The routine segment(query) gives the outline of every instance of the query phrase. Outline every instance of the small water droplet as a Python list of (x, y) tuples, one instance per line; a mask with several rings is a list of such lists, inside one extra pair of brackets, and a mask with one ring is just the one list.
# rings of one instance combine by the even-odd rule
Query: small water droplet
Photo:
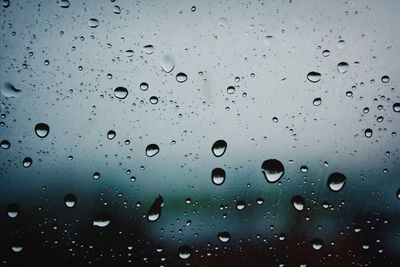
[(115, 139), (116, 133), (114, 130), (109, 130), (107, 134), (107, 138), (110, 140), (112, 140), (114, 137)]
[(115, 5), (113, 8), (113, 13), (118, 14), (122, 13), (121, 12), (121, 8), (119, 6)]
[(159, 149), (158, 145), (154, 144), (149, 144), (146, 148), (145, 152), (148, 157), (152, 157), (156, 155), (157, 153), (158, 155)]
[(149, 86), (146, 82), (142, 82), (140, 85), (140, 89), (143, 91), (144, 91), (148, 90)]
[(7, 206), (7, 214), (9, 217), (10, 218), (16, 218), (18, 216), (19, 212), (19, 208), (18, 204), (14, 203), (12, 203)]
[(282, 163), (278, 160), (276, 159), (270, 159), (263, 162), (261, 168), (264, 175), (264, 176), (268, 182), (273, 183), (277, 182), (284, 174), (284, 167)]
[(227, 93), (230, 94), (234, 94), (235, 92), (235, 87), (234, 86), (231, 86), (227, 87)]
[(304, 165), (300, 167), (300, 171), (303, 173), (307, 173), (308, 171), (308, 167)]
[(343, 40), (339, 40), (337, 45), (339, 49), (343, 49), (345, 46), (345, 41)]
[(9, 149), (10, 148), (10, 144), (9, 141), (6, 140), (2, 140), (0, 144), (0, 147), (3, 149)]
[(187, 75), (185, 73), (181, 72), (176, 75), (176, 80), (180, 83), (182, 83), (186, 81), (187, 79)]
[(212, 153), (217, 157), (221, 157), (225, 152), (227, 148), (227, 143), (223, 140), (218, 140), (213, 144), (212, 149)]
[(119, 99), (124, 99), (126, 98), (128, 94), (128, 90), (124, 87), (118, 87), (114, 89), (114, 96), (118, 98)]
[(221, 168), (216, 168), (212, 170), (211, 179), (212, 177), (212, 182), (216, 185), (220, 185), (224, 183), (226, 175), (224, 170)]
[(175, 61), (173, 56), (169, 54), (167, 54), (163, 56), (161, 62), (161, 68), (167, 73), (171, 72), (174, 69), (175, 65)]
[(62, 8), (68, 8), (70, 6), (70, 2), (67, 0), (60, 0), (59, 2), (59, 6)]
[(24, 157), (22, 164), (24, 168), (27, 168), (31, 166), (33, 161), (32, 160), (30, 157), (26, 157), (25, 159)]
[(44, 138), (48, 135), (50, 130), (49, 126), (45, 123), (37, 123), (35, 126), (35, 130), (34, 128), (36, 135), (40, 138)]
[(182, 259), (188, 259), (191, 255), (192, 251), (191, 247), (190, 247), (186, 245), (179, 247), (178, 252), (179, 257)]
[(88, 21), (88, 23), (89, 27), (94, 28), (98, 27), (99, 26), (99, 22), (98, 20), (94, 18), (90, 18)]
[(242, 210), (246, 207), (246, 203), (242, 200), (239, 200), (236, 205), (236, 207), (238, 210)]
[(396, 112), (400, 112), (400, 103), (394, 103), (393, 106), (393, 111)]
[(339, 73), (343, 74), (347, 72), (349, 68), (349, 64), (346, 62), (341, 62), (337, 65), (337, 69)]
[(158, 97), (154, 96), (151, 96), (149, 100), (150, 103), (154, 105), (158, 103), (159, 100)]
[(322, 239), (318, 238), (316, 238), (311, 241), (313, 249), (315, 250), (319, 250), (323, 247), (324, 243)]
[(71, 194), (67, 194), (64, 198), (64, 202), (65, 204), (68, 208), (72, 208), (74, 207), (76, 203), (76, 199), (75, 195)]
[(144, 46), (142, 51), (149, 55), (153, 53), (154, 51), (154, 46), (152, 45), (146, 45)]
[(229, 241), (230, 239), (230, 235), (227, 231), (223, 231), (223, 232), (218, 233), (218, 238), (221, 242), (225, 243)]
[(111, 221), (111, 215), (105, 212), (102, 212), (95, 217), (93, 221), (93, 225), (99, 227), (105, 227), (109, 225)]
[(291, 200), (293, 205), (296, 210), (301, 211), (304, 209), (305, 201), (303, 197), (298, 195), (294, 196)]
[(397, 198), (400, 199), (400, 188), (399, 188), (396, 193)]
[(382, 83), (388, 83), (390, 81), (390, 77), (386, 75), (382, 76), (381, 79)]
[(152, 222), (154, 222), (158, 220), (161, 215), (161, 209), (164, 205), (164, 201), (161, 195), (157, 195), (159, 196), (157, 197), (148, 211), (147, 215), (147, 219)]
[(313, 105), (315, 106), (317, 106), (321, 105), (322, 101), (322, 99), (318, 97), (319, 98), (315, 98), (313, 101)]
[(307, 75), (307, 79), (311, 82), (316, 83), (316, 82), (320, 81), (321, 78), (321, 74), (317, 72), (312, 71), (313, 72), (309, 72)]
[(365, 137), (369, 138), (372, 137), (373, 133), (372, 129), (368, 128), (366, 129), (365, 129), (364, 133)]
[(191, 9), (192, 12), (195, 12), (196, 10), (196, 6), (192, 6)]
[(324, 57), (328, 57), (330, 54), (330, 50), (323, 50), (322, 54)]
[(134, 55), (134, 51), (130, 49), (125, 51), (125, 56), (129, 57), (133, 57)]
[(95, 172), (93, 175), (93, 179), (98, 180), (100, 177), (100, 173), (99, 172)]
[(346, 182), (346, 176), (341, 173), (335, 172), (336, 173), (332, 173), (328, 178), (327, 184), (330, 190), (337, 192), (342, 190)]

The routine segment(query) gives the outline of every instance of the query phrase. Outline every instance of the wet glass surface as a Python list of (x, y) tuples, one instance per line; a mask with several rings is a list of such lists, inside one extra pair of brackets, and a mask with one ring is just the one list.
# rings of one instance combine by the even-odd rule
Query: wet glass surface
[(93, 1), (29, 1), (3, 0), (1, 10), (0, 47), (0, 262), (5, 266), (31, 266), (50, 263), (64, 266), (400, 266), (400, 143), (398, 134), (400, 126), (400, 66), (399, 1)]

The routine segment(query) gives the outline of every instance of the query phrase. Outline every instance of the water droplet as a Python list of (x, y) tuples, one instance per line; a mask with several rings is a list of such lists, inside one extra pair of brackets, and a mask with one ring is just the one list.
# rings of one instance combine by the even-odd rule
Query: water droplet
[(144, 46), (142, 51), (149, 55), (153, 53), (154, 51), (154, 46), (152, 45), (146, 45)]
[(372, 137), (373, 133), (372, 129), (368, 128), (366, 129), (365, 129), (364, 133), (365, 137), (369, 138)]
[(22, 251), (23, 250), (23, 246), (17, 245), (13, 245), (12, 247), (11, 245), (11, 250), (16, 253), (18, 253)]
[(296, 210), (301, 211), (304, 209), (305, 201), (303, 197), (298, 195), (294, 196), (291, 200), (293, 205)]
[(393, 111), (396, 112), (400, 112), (400, 103), (394, 103), (393, 106)]
[(307, 75), (307, 79), (311, 82), (316, 83), (316, 82), (320, 81), (321, 78), (321, 74), (317, 72), (312, 71), (313, 72), (309, 72)]
[(94, 18), (90, 18), (88, 21), (88, 23), (89, 27), (94, 28), (98, 27), (99, 26), (99, 22), (98, 20)]
[(125, 56), (129, 57), (133, 57), (134, 53), (134, 51), (132, 50), (126, 50), (125, 52)]
[(220, 185), (224, 183), (226, 175), (224, 170), (221, 168), (216, 168), (212, 170), (211, 179), (212, 177), (212, 182), (216, 185)]
[(113, 13), (118, 14), (122, 13), (121, 12), (121, 8), (119, 6), (115, 5), (113, 8)]
[(3, 149), (9, 149), (10, 148), (10, 144), (9, 141), (6, 140), (2, 140), (0, 144), (0, 147)]
[(337, 69), (339, 73), (343, 74), (347, 72), (349, 68), (349, 64), (345, 62), (341, 62), (337, 65)]
[(227, 232), (226, 231), (218, 233), (218, 239), (222, 242), (224, 243), (229, 241), (230, 239), (230, 234)]
[(49, 127), (47, 124), (43, 123), (37, 123), (35, 126), (35, 130), (34, 128), (36, 135), (40, 138), (45, 138), (49, 133), (50, 128)]
[(400, 188), (399, 188), (396, 193), (398, 199), (400, 199)]
[(105, 212), (102, 212), (95, 217), (93, 221), (93, 225), (99, 227), (105, 227), (109, 225), (111, 221), (111, 215)]
[(159, 149), (158, 145), (154, 144), (149, 144), (146, 148), (145, 152), (148, 157), (152, 157), (156, 155), (159, 151)]
[(153, 203), (149, 210), (148, 209), (147, 217), (149, 221), (154, 222), (158, 220), (161, 215), (161, 209), (164, 205), (164, 201), (160, 194), (158, 196)]
[(167, 73), (171, 72), (174, 69), (175, 65), (175, 61), (173, 56), (169, 54), (167, 54), (162, 57), (161, 66), (161, 68)]
[(70, 6), (70, 2), (67, 0), (60, 0), (59, 2), (59, 6), (62, 8), (68, 8)]
[(187, 259), (191, 256), (192, 250), (189, 246), (185, 245), (180, 247), (179, 246), (178, 253), (180, 258), (183, 259)]
[(300, 167), (300, 171), (303, 173), (307, 173), (308, 171), (308, 167), (304, 165)]
[(284, 174), (284, 167), (282, 163), (278, 160), (274, 159), (270, 159), (263, 162), (261, 168), (264, 175), (264, 176), (268, 182), (273, 183), (277, 182)]
[(323, 247), (324, 243), (322, 239), (318, 238), (316, 238), (311, 241), (313, 249), (315, 250), (319, 250)]
[(11, 218), (16, 218), (18, 215), (19, 211), (19, 207), (16, 203), (12, 203), (7, 206), (7, 215)]
[(229, 94), (231, 94), (235, 93), (235, 87), (234, 86), (231, 86), (227, 87), (227, 93)]
[(343, 49), (345, 46), (345, 41), (343, 40), (339, 40), (337, 45), (339, 49)]
[(4, 97), (11, 98), (16, 98), (20, 96), (21, 94), (21, 90), (16, 88), (13, 84), (7, 82), (5, 83), (4, 83), (2, 88), (1, 89), (1, 93)]
[(98, 180), (100, 177), (100, 173), (99, 172), (95, 172), (93, 175), (93, 179)]
[(149, 100), (150, 103), (154, 105), (158, 103), (158, 97), (155, 96), (151, 96)]
[(217, 157), (221, 157), (225, 152), (227, 148), (227, 143), (223, 140), (218, 140), (213, 144), (212, 149), (212, 153)]
[(347, 178), (346, 177), (346, 176), (340, 173), (336, 172), (337, 173), (332, 173), (328, 178), (327, 184), (330, 190), (337, 192), (342, 190), (345, 184)]
[(27, 168), (31, 166), (32, 164), (32, 159), (30, 157), (26, 157), (25, 159), (24, 157), (22, 164), (24, 168)]
[(313, 101), (313, 105), (315, 106), (317, 106), (321, 105), (322, 101), (322, 99), (318, 97), (319, 98), (315, 98)]
[(114, 137), (115, 139), (116, 133), (114, 130), (109, 130), (107, 134), (107, 138), (110, 140), (112, 140)]
[(182, 83), (186, 81), (187, 79), (187, 75), (185, 73), (181, 72), (176, 75), (176, 80), (180, 83)]
[(382, 76), (381, 79), (382, 83), (388, 83), (390, 81), (390, 77), (386, 75)]
[(192, 12), (195, 12), (196, 10), (196, 6), (192, 6), (191, 9)]
[(330, 51), (328, 50), (323, 50), (322, 54), (324, 57), (328, 57), (330, 55)]
[(67, 194), (64, 198), (64, 202), (67, 207), (70, 208), (74, 207), (76, 203), (76, 197), (72, 194)]
[(126, 98), (128, 94), (128, 90), (124, 87), (118, 87), (114, 89), (114, 93), (115, 97), (117, 97), (119, 99), (124, 99)]
[(148, 90), (149, 85), (145, 82), (143, 82), (140, 84), (140, 88), (143, 92), (144, 91)]
[(236, 205), (236, 207), (238, 210), (242, 210), (246, 207), (246, 203), (242, 200), (239, 200)]

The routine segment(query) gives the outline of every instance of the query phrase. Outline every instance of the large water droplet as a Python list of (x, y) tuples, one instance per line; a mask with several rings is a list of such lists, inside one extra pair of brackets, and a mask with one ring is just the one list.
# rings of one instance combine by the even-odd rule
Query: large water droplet
[(115, 139), (116, 133), (114, 130), (109, 130), (107, 134), (107, 138), (110, 140), (112, 140), (114, 137)]
[(220, 185), (224, 183), (226, 174), (225, 175), (225, 171), (221, 168), (216, 168), (212, 170), (211, 179), (212, 177), (212, 182), (216, 185)]
[(6, 82), (2, 87), (1, 89), (1, 93), (4, 97), (11, 98), (16, 98), (20, 96), (21, 94), (21, 90), (14, 87), (14, 85), (10, 83)]
[(128, 94), (128, 90), (124, 87), (118, 87), (114, 89), (114, 96), (118, 98), (119, 99), (124, 99), (126, 98)]
[(369, 138), (372, 137), (373, 133), (372, 129), (368, 128), (366, 129), (365, 129), (364, 133), (365, 137)]
[(263, 162), (261, 168), (264, 175), (264, 176), (268, 182), (273, 183), (278, 181), (284, 174), (284, 167), (282, 163), (279, 160), (275, 159), (270, 159)]
[(145, 53), (150, 55), (151, 54), (154, 52), (154, 46), (152, 45), (146, 45), (144, 46), (142, 51), (145, 52)]
[(11, 218), (15, 218), (17, 217), (19, 212), (19, 208), (18, 204), (14, 203), (12, 203), (7, 206), (7, 215)]
[(330, 55), (330, 51), (328, 50), (323, 50), (322, 54), (324, 57), (328, 57)]
[(231, 94), (235, 93), (235, 87), (234, 86), (231, 86), (227, 87), (227, 93), (229, 94)]
[(99, 227), (105, 227), (109, 225), (111, 221), (111, 215), (105, 212), (102, 212), (95, 217), (93, 221), (93, 225)]
[(315, 98), (313, 101), (313, 105), (315, 106), (317, 106), (321, 105), (322, 101), (322, 99), (318, 97), (319, 98)]
[(337, 69), (339, 73), (343, 74), (347, 72), (349, 68), (349, 64), (345, 62), (340, 62), (339, 64), (338, 62)]
[(296, 210), (301, 211), (304, 209), (305, 201), (303, 197), (298, 195), (294, 196), (291, 200), (293, 205)]
[(62, 8), (68, 8), (70, 6), (70, 2), (67, 0), (60, 0), (59, 2), (59, 6)]
[(227, 144), (226, 141), (222, 140), (218, 140), (213, 144), (212, 149), (212, 153), (217, 157), (221, 157), (225, 152), (227, 148)]
[(113, 7), (113, 13), (116, 14), (120, 14), (121, 13), (121, 9), (120, 6), (116, 5)]
[(311, 241), (313, 249), (315, 250), (319, 250), (323, 247), (324, 243), (322, 239), (318, 238), (316, 238)]
[(340, 173), (336, 172), (337, 173), (332, 173), (328, 178), (327, 184), (330, 190), (337, 192), (342, 190), (345, 184), (346, 180), (346, 176)]
[(24, 157), (22, 164), (24, 168), (27, 168), (31, 166), (33, 161), (32, 160), (30, 157), (26, 157), (25, 159)]
[(94, 28), (98, 27), (99, 26), (99, 22), (98, 20), (94, 18), (90, 18), (88, 21), (88, 23), (89, 27)]
[(321, 74), (317, 72), (312, 71), (313, 72), (309, 72), (307, 75), (307, 79), (311, 82), (316, 83), (316, 82), (320, 81), (321, 78)]
[(99, 172), (95, 172), (93, 175), (93, 179), (98, 180), (100, 177), (101, 176)]
[(185, 73), (181, 72), (176, 75), (176, 80), (180, 83), (182, 83), (186, 81), (187, 79), (187, 75)]
[(173, 56), (169, 54), (167, 54), (163, 56), (161, 62), (161, 68), (167, 73), (171, 72), (174, 69), (175, 65), (175, 61)]
[(74, 207), (76, 203), (76, 199), (75, 195), (71, 194), (67, 194), (64, 198), (65, 205), (69, 208), (70, 208)]
[(10, 142), (6, 140), (2, 140), (0, 143), (0, 147), (3, 149), (9, 149), (10, 147)]
[(146, 148), (145, 152), (148, 157), (152, 157), (156, 155), (159, 151), (159, 149), (158, 145), (154, 144), (149, 144)]
[(230, 234), (226, 231), (218, 233), (218, 238), (220, 241), (224, 243), (229, 241), (230, 239)]
[(148, 83), (144, 82), (143, 81), (140, 85), (140, 89), (143, 91), (144, 91), (148, 90), (149, 86)]
[(186, 245), (179, 247), (178, 252), (179, 257), (182, 259), (188, 259), (191, 255), (192, 251), (191, 247), (190, 247)]
[(50, 128), (49, 127), (47, 124), (43, 123), (37, 123), (35, 126), (35, 132), (37, 136), (41, 138), (45, 138), (49, 133)]
[(394, 103), (393, 106), (393, 111), (396, 112), (400, 112), (400, 103)]
[(381, 77), (382, 84), (383, 83), (388, 83), (390, 81), (390, 77), (387, 75), (385, 75)]
[(161, 215), (161, 209), (164, 205), (164, 201), (161, 195), (157, 195), (159, 196), (157, 197), (148, 211), (147, 216), (148, 220), (152, 222), (157, 221)]
[(19, 245), (13, 245), (12, 247), (11, 245), (11, 250), (16, 253), (18, 253), (22, 251), (23, 250), (23, 246)]
[(246, 206), (246, 205), (245, 201), (241, 200), (239, 200), (236, 205), (236, 208), (239, 210), (243, 210)]

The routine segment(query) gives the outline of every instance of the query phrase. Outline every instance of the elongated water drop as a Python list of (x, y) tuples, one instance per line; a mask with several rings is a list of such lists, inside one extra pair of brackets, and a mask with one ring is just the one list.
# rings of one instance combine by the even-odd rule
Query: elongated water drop
[(212, 177), (212, 182), (216, 185), (220, 185), (224, 183), (226, 174), (225, 175), (225, 171), (221, 168), (216, 168), (212, 170), (211, 179)]
[(93, 223), (94, 226), (101, 227), (101, 228), (105, 227), (109, 225), (111, 221), (111, 215), (106, 212), (103, 212), (99, 214), (94, 218)]
[(149, 221), (154, 222), (158, 220), (161, 215), (161, 209), (164, 205), (164, 201), (161, 195), (158, 195), (158, 196), (153, 203), (149, 210), (148, 209), (147, 217)]
[(296, 210), (301, 211), (304, 209), (305, 202), (303, 197), (298, 195), (294, 196), (291, 200), (293, 205)]
[(341, 173), (335, 172), (336, 173), (332, 173), (328, 178), (327, 184), (330, 190), (337, 192), (342, 190), (346, 182), (346, 176)]
[(154, 144), (149, 144), (146, 148), (145, 152), (148, 157), (152, 157), (156, 155), (159, 151), (159, 149), (158, 145)]
[(217, 157), (221, 157), (225, 152), (227, 148), (227, 144), (226, 141), (222, 140), (218, 140), (216, 141), (215, 141), (212, 147), (212, 153)]
[(173, 56), (169, 54), (167, 54), (163, 56), (161, 62), (161, 68), (167, 73), (171, 72), (174, 69), (175, 65), (175, 61)]
[(98, 20), (94, 18), (90, 18), (88, 21), (88, 23), (89, 27), (94, 28), (98, 27), (99, 26), (99, 22)]
[(278, 160), (276, 159), (270, 159), (263, 162), (261, 168), (264, 175), (264, 176), (268, 182), (273, 183), (277, 182), (284, 174), (284, 167), (282, 163)]

